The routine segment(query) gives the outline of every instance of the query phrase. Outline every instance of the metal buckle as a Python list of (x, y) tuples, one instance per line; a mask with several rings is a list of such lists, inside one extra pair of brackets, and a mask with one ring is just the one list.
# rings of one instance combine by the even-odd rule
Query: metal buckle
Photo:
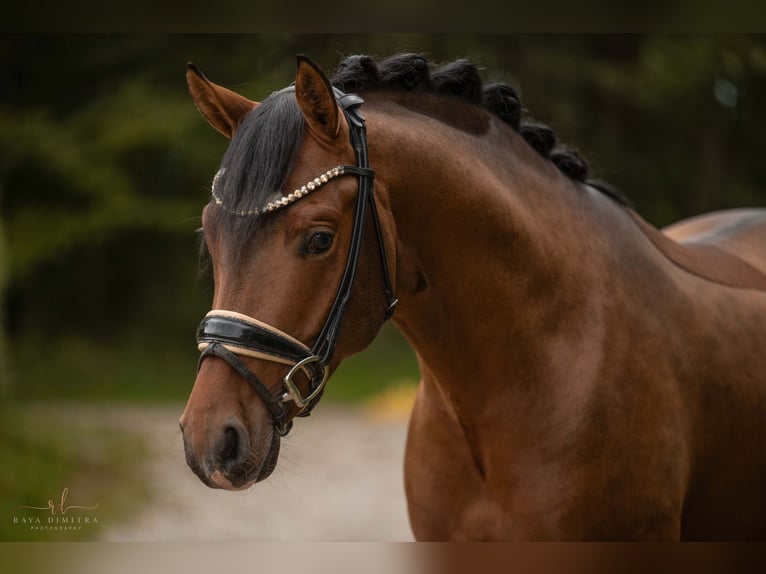
[(283, 394), (281, 399), (284, 403), (292, 401), (303, 411), (321, 392), (327, 380), (329, 372), (329, 366), (325, 364), (322, 368), (322, 379), (310, 395), (304, 398), (293, 381), (292, 378), (297, 371), (303, 369), (306, 365), (321, 361), (318, 356), (312, 355), (296, 363), (284, 377), (283, 382), (287, 390)]

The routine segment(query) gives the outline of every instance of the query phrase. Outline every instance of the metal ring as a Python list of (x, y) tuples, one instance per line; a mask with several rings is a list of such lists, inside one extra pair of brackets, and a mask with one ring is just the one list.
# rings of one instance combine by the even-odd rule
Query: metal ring
[[(320, 358), (315, 355), (311, 355), (295, 364), (285, 376), (283, 382), (287, 390), (283, 394), (281, 398), (282, 402), (288, 402), (292, 400), (302, 411), (320, 394), (327, 380), (329, 372), (329, 365), (323, 365), (322, 376), (321, 380), (308, 397), (302, 397), (300, 391), (292, 380), (292, 378), (297, 371), (305, 368), (306, 365), (320, 362)], [(314, 381), (309, 377), (312, 382)]]

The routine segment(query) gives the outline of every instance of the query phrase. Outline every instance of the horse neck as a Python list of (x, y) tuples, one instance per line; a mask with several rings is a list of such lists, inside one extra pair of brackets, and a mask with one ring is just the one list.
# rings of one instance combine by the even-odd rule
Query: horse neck
[(515, 397), (525, 390), (540, 393), (539, 385), (558, 385), (556, 379), (570, 374), (574, 366), (582, 371), (598, 369), (609, 317), (604, 302), (604, 289), (610, 290), (610, 301), (628, 301), (637, 288), (651, 300), (657, 282), (649, 279), (661, 273), (661, 265), (622, 207), (595, 190), (573, 183), (534, 151), (506, 125), (493, 121), (484, 135), (471, 135), (410, 113), (406, 118), (369, 114), (371, 156), (397, 226), (399, 263), (397, 285), (401, 302), (394, 320), (417, 352), (423, 371), (439, 385), (444, 394), (478, 414), (490, 404), (474, 404), (488, 393), (513, 391)]

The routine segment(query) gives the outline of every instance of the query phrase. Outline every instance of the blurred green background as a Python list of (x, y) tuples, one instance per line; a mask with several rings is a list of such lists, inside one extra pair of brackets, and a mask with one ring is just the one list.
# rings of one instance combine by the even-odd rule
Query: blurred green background
[[(3, 300), (0, 328), (0, 439), (6, 463), (0, 471), (0, 487), (8, 507), (37, 502), (84, 464), (79, 440), (98, 431), (80, 425), (42, 425), (27, 407), (57, 401), (154, 403), (160, 401), (183, 403), (191, 388), (196, 367), (195, 325), (208, 309), (212, 293), (211, 276), (200, 269), (195, 231), (214, 173), (228, 143), (200, 117), (185, 89), (185, 62), (194, 61), (214, 81), (257, 100), (293, 80), (296, 52), (305, 53), (329, 70), (346, 54), (365, 53), (382, 56), (401, 51), (420, 51), (436, 62), (468, 57), (481, 67), (485, 80), (501, 79), (517, 87), (528, 114), (555, 127), (560, 140), (577, 148), (590, 162), (594, 174), (621, 189), (649, 221), (659, 226), (708, 210), (766, 203), (766, 36), (718, 35), (327, 35), (262, 34), (258, 35), (12, 35), (0, 37), (0, 288)], [(358, 401), (389, 386), (417, 381), (415, 357), (395, 329), (387, 325), (370, 350), (346, 362), (329, 385), (325, 400)], [(89, 472), (111, 477), (130, 475), (130, 465), (143, 453), (139, 439), (101, 433), (104, 456), (91, 456)], [(18, 530), (8, 530), (6, 516), (0, 514), (0, 539), (18, 538)]]

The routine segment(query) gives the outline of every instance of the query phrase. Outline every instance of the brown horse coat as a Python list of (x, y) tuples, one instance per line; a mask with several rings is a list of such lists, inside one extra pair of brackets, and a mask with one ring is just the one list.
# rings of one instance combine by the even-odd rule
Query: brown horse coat
[[(709, 215), (673, 225), (662, 234), (598, 190), (571, 179), (529, 146), (510, 125), (476, 105), (430, 94), (364, 93), (371, 166), (376, 170), (375, 193), (400, 305), (393, 319), (416, 351), (423, 376), (410, 422), (405, 461), (405, 482), (412, 528), (419, 540), (592, 540), (765, 539), (766, 531), (766, 210), (742, 210)], [(216, 285), (213, 306), (257, 317), (304, 341), (311, 342), (329, 308), (345, 258), (355, 182), (346, 178), (270, 217), (246, 245), (246, 257), (235, 258), (226, 248), (227, 234), (219, 206), (207, 206), (202, 223), (214, 264)], [(214, 358), (204, 361), (182, 420), (189, 463), (210, 486), (234, 487), (235, 472), (218, 463), (225, 428), (238, 432), (243, 487), (252, 484), (273, 459), (269, 416), (252, 391), (224, 362)], [(353, 162), (346, 125), (323, 73), (305, 62), (299, 66), (295, 97), (306, 122), (305, 135), (282, 189), (291, 190), (336, 164)], [(381, 264), (369, 225), (359, 274), (333, 366), (369, 344), (382, 323)], [(197, 105), (215, 127), (230, 138), (254, 104), (190, 72), (190, 86)], [(317, 228), (334, 234), (333, 248), (316, 258), (299, 254), (296, 245)], [(285, 367), (248, 358), (247, 364), (275, 388)]]

